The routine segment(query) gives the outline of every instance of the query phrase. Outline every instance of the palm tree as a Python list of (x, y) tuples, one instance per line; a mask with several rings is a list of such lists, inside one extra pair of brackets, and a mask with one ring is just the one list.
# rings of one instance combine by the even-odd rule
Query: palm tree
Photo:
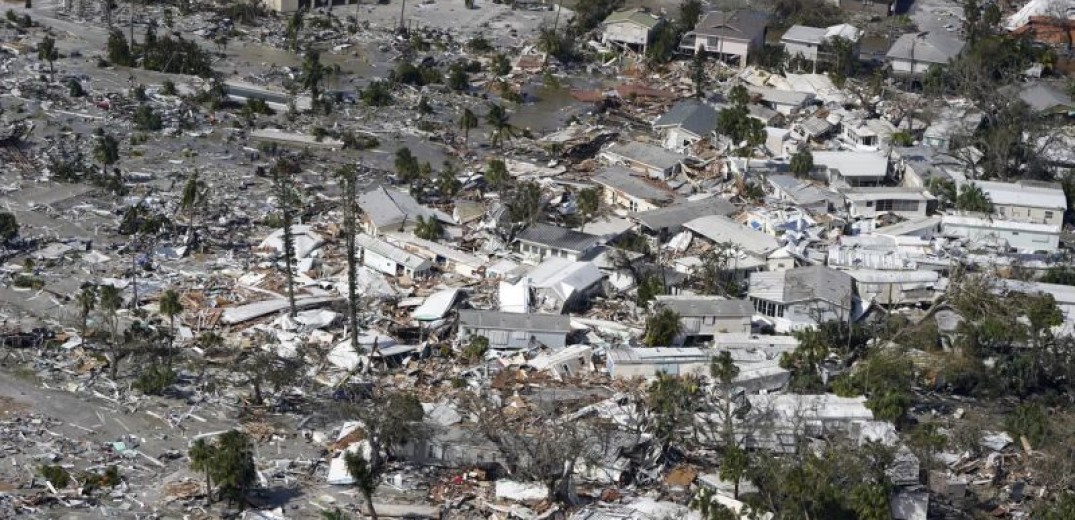
[(97, 294), (94, 286), (84, 286), (76, 296), (76, 302), (78, 306), (81, 323), (81, 337), (84, 344), (86, 340), (88, 322), (88, 318), (90, 314), (94, 309), (97, 303)]
[(204, 473), (206, 481), (206, 496), (207, 504), (212, 504), (212, 480), (211, 475), (213, 468), (213, 462), (216, 457), (215, 448), (203, 438), (199, 438), (192, 444), (188, 453), (191, 469), (195, 471), (199, 471)]
[(204, 205), (208, 197), (208, 188), (205, 182), (200, 179), (199, 171), (196, 168), (185, 184), (182, 191), (179, 208), (187, 213), (187, 232), (186, 243), (188, 250), (193, 242), (194, 236), (195, 219), (198, 209)]
[(377, 520), (378, 516), (375, 510), (372, 498), (373, 494), (378, 486), (380, 476), (373, 466), (360, 453), (354, 452), (345, 452), (345, 465), (356, 486), (363, 496), (367, 505), (369, 515), (371, 519)]
[(297, 50), (297, 41), (299, 33), (303, 27), (303, 18), (304, 12), (300, 10), (294, 13), (288, 21), (286, 28), (286, 38), (288, 42), (288, 48), (293, 52)]
[(175, 317), (183, 312), (184, 308), (180, 300), (177, 292), (173, 289), (168, 289), (162, 295), (159, 302), (159, 313), (169, 318), (169, 326), (172, 333), (170, 337), (168, 346), (169, 356), (168, 362), (170, 367), (172, 360), (172, 351), (174, 343), (175, 332)]
[(119, 335), (119, 322), (117, 314), (118, 310), (122, 307), (122, 298), (119, 291), (115, 286), (109, 285), (104, 285), (100, 287), (99, 304), (109, 328), (111, 352), (110, 367), (110, 374), (112, 379), (116, 378), (118, 373), (120, 340)]
[(582, 224), (579, 230), (584, 230), (586, 224), (593, 219), (596, 215), (600, 207), (600, 197), (596, 188), (588, 188), (579, 192), (576, 201), (577, 208), (579, 213), (582, 218)]
[(294, 208), (298, 201), (298, 197), (292, 185), (291, 176), (299, 171), (299, 165), (288, 159), (280, 159), (272, 168), (273, 190), (280, 210), (283, 223), (282, 230), (282, 239), (284, 248), (285, 272), (287, 283), (287, 293), (289, 304), (289, 315), (294, 318), (297, 314), (294, 291), (294, 277), (295, 251), (294, 238), (292, 231), (294, 216)]
[(813, 157), (811, 151), (807, 148), (795, 153), (790, 160), (790, 171), (797, 177), (807, 177), (814, 167)]
[(504, 140), (513, 138), (515, 135), (515, 129), (510, 123), (510, 119), (508, 113), (502, 106), (495, 104), (490, 104), (489, 110), (485, 117), (486, 121), (492, 128), (492, 143), (494, 146), (498, 145), (502, 148)]
[(54, 80), (54, 61), (59, 58), (57, 47), (56, 49), (55, 41), (52, 37), (46, 35), (38, 47), (38, 58), (49, 63), (50, 81)]
[(477, 116), (468, 108), (464, 108), (463, 112), (459, 120), (459, 128), (464, 131), (464, 140), (469, 143), (469, 131), (477, 127), (479, 123)]
[(672, 343), (682, 330), (680, 315), (671, 309), (663, 308), (656, 313), (650, 316), (646, 323), (645, 330), (645, 334), (643, 340), (646, 345), (651, 347), (662, 346), (667, 346)]
[(955, 208), (961, 211), (987, 213), (991, 212), (993, 206), (988, 194), (985, 193), (980, 186), (972, 182), (966, 182), (961, 187), (956, 200)]
[(320, 105), (320, 86), (325, 74), (326, 68), (321, 64), (319, 52), (315, 50), (309, 50), (306, 54), (303, 63), (303, 75), (302, 84), (304, 88), (310, 92), (311, 98), (311, 106), (315, 112)]
[(358, 308), (357, 281), (358, 276), (356, 235), (357, 235), (357, 208), (356, 204), (357, 190), (357, 175), (354, 167), (343, 167), (336, 172), (343, 190), (343, 231), (347, 258), (348, 294), (348, 323), (350, 330), (350, 346), (357, 356), (365, 355), (359, 344), (357, 331), (358, 325), (357, 312)]

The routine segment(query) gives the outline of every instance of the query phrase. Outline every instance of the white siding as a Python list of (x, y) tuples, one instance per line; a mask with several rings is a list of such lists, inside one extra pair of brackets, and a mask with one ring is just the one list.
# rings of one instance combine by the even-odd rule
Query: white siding
[(640, 45), (645, 45), (648, 41), (649, 32), (646, 28), (636, 24), (625, 22), (604, 25), (603, 37), (605, 42), (611, 41), (629, 44)]
[(797, 55), (801, 55), (808, 60), (815, 61), (817, 60), (818, 48), (816, 45), (806, 44), (798, 42), (784, 42), (786, 52), (789, 57), (793, 57)]

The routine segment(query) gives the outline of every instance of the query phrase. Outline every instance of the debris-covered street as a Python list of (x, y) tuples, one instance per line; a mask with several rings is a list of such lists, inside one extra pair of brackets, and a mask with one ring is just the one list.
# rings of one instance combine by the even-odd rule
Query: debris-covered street
[(1072, 388), (1075, 362), (1075, 269), (1070, 252), (1075, 132), (1075, 9), (1069, 0), (996, 3), (769, 0), (762, 2), (396, 0), (326, 3), (291, 0), (119, 2), (5, 0), (0, 28), (0, 518), (352, 518), (709, 520), (1075, 518)]

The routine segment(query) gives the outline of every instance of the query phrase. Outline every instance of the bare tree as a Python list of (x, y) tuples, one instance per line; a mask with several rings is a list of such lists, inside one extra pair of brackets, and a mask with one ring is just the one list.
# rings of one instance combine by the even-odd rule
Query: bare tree
[(511, 407), (502, 407), (493, 402), (474, 398), (467, 405), (478, 419), (479, 429), (489, 441), (496, 445), (505, 458), (509, 470), (519, 478), (538, 481), (544, 484), (551, 499), (567, 504), (576, 504), (573, 476), (579, 464), (592, 464), (604, 453), (609, 437), (610, 427), (588, 418), (567, 421), (553, 403), (537, 403), (522, 417)]

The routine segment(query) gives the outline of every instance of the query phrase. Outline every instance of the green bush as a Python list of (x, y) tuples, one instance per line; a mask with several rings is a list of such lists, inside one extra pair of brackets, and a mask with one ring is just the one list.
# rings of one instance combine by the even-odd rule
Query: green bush
[(71, 479), (70, 474), (62, 467), (58, 465), (43, 465), (38, 468), (38, 474), (52, 484), (55, 488), (60, 489), (67, 487)]
[(146, 394), (151, 395), (160, 395), (170, 386), (176, 382), (177, 378), (177, 374), (169, 367), (162, 365), (153, 365), (140, 374), (134, 386)]
[(1041, 405), (1032, 403), (1024, 403), (1016, 407), (1005, 419), (1005, 429), (1016, 439), (1024, 435), (1034, 448), (1039, 448), (1044, 444), (1048, 442), (1051, 436), (1051, 428), (1050, 419), (1046, 411)]

